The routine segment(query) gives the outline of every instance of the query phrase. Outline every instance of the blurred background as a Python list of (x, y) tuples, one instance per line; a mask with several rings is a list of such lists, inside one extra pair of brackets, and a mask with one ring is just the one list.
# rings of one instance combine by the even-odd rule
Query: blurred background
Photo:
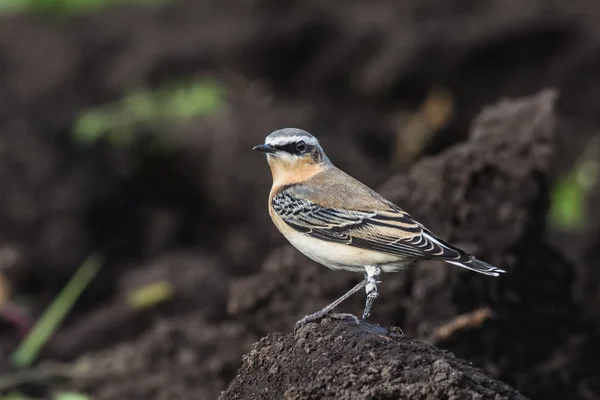
[[(250, 150), (272, 131), (285, 127), (300, 127), (316, 135), (334, 163), (375, 189), (387, 188), (386, 194), (441, 235), (508, 270), (508, 277), (496, 280), (433, 264), (385, 279), (372, 321), (402, 327), (405, 333), (454, 352), (534, 399), (600, 399), (600, 73), (600, 4), (591, 0), (459, 0), (298, 1), (94, 0), (0, 0), (0, 394), (8, 399), (214, 399), (227, 387), (254, 341), (275, 330), (291, 333), (294, 321), (330, 302), (358, 282), (359, 276), (326, 270), (291, 249), (269, 221), (266, 205), (271, 179), (264, 157)], [(525, 171), (493, 156), (515, 146), (514, 155), (530, 161), (544, 156), (522, 152), (521, 134), (469, 141), (472, 124), (483, 110), (506, 99), (530, 98), (549, 88), (556, 91), (551, 113), (551, 157)], [(341, 306), (345, 312), (361, 313), (364, 297), (357, 296)]]

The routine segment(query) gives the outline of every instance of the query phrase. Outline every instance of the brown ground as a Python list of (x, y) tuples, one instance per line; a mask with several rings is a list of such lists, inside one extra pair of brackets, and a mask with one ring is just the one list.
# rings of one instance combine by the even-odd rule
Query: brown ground
[[(270, 224), (265, 206), (270, 180), (264, 159), (248, 150), (272, 130), (285, 126), (302, 127), (318, 135), (331, 159), (342, 168), (377, 189), (440, 234), (509, 271), (504, 279), (491, 279), (430, 263), (385, 279), (372, 319), (383, 326), (401, 326), (408, 336), (429, 341), (470, 361), (533, 399), (600, 399), (600, 315), (598, 311), (598, 225), (592, 223), (586, 236), (547, 232), (545, 221), (550, 186), (557, 173), (570, 165), (598, 122), (600, 47), (600, 8), (592, 1), (551, 2), (531, 0), (511, 3), (489, 0), (468, 3), (408, 1), (353, 2), (339, 7), (328, 1), (187, 2), (177, 1), (163, 9), (142, 11), (131, 6), (59, 23), (31, 17), (4, 17), (0, 29), (0, 259), (14, 292), (31, 295), (37, 312), (46, 306), (87, 255), (98, 250), (107, 256), (107, 263), (70, 318), (44, 351), (43, 361), (94, 362), (66, 386), (90, 391), (97, 398), (216, 398), (234, 376), (251, 344), (272, 331), (290, 332), (295, 320), (327, 303), (359, 280), (357, 276), (324, 270), (288, 247)], [(218, 76), (228, 90), (229, 106), (213, 118), (167, 128), (177, 148), (174, 155), (150, 153), (142, 137), (131, 149), (101, 144), (85, 150), (70, 140), (72, 117), (81, 109), (120, 97), (130, 87), (205, 74)], [(429, 155), (402, 172), (390, 168), (399, 110), (417, 108), (433, 85), (444, 87), (453, 94), (455, 112), (449, 123), (437, 131), (424, 152)], [(131, 311), (123, 300), (132, 287), (160, 278), (171, 281), (177, 290), (173, 302), (139, 314)], [(0, 371), (10, 370), (6, 356), (19, 339), (14, 329), (0, 326)], [(446, 331), (439, 329), (460, 315), (476, 315), (488, 306), (494, 317), (474, 318), (473, 326)], [(343, 311), (360, 312), (364, 298), (357, 296), (343, 305)], [(479, 112), (506, 96), (518, 100)], [(596, 201), (590, 215), (599, 215)]]
[(245, 358), (240, 373), (220, 399), (256, 399), (260, 398), (287, 399), (480, 399), (525, 399), (519, 393), (502, 383), (491, 379), (468, 363), (434, 347), (373, 325), (362, 323), (358, 326), (326, 318), (319, 324), (308, 324), (295, 334), (272, 334), (260, 340)]

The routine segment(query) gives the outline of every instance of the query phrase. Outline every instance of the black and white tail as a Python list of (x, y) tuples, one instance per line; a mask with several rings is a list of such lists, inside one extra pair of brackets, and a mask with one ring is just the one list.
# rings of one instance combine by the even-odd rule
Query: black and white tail
[(498, 276), (502, 273), (507, 272), (492, 265), (479, 260), (471, 256), (470, 260), (464, 261), (457, 261), (444, 259), (445, 262), (483, 274), (491, 276)]
[(461, 249), (441, 239), (429, 231), (424, 229), (422, 235), (427, 238), (427, 240), (436, 244), (438, 248), (442, 250), (440, 254), (432, 258), (440, 260), (450, 264), (454, 265), (480, 273), (491, 276), (498, 276), (505, 271), (492, 265), (477, 259)]

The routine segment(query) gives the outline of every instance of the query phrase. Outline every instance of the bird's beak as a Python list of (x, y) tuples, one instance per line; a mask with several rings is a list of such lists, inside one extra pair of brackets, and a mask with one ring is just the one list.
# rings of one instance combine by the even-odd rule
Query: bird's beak
[(265, 144), (261, 144), (254, 147), (253, 146), (253, 150), (262, 152), (267, 153), (275, 153), (276, 151), (276, 149), (269, 145)]

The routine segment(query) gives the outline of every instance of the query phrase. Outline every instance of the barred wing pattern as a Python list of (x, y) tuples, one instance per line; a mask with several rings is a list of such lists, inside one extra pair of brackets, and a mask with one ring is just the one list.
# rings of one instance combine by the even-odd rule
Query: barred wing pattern
[(439, 257), (460, 260), (460, 252), (444, 245), (437, 239), (431, 236), (424, 227), (415, 221), (406, 213), (400, 210), (371, 212), (343, 210), (323, 207), (308, 200), (295, 197), (289, 193), (283, 192), (273, 197), (273, 207), (277, 214), (289, 225), (296, 230), (312, 237), (406, 257)]
[(323, 207), (307, 199), (295, 196), (289, 191), (283, 190), (273, 198), (272, 205), (274, 210), (284, 222), (297, 231), (315, 238), (394, 255), (404, 258), (428, 258), (437, 259), (485, 274), (494, 276), (503, 271), (491, 265), (478, 260), (469, 254), (436, 236), (421, 224), (412, 219), (410, 215), (390, 203), (390, 210), (373, 212), (341, 209)]

